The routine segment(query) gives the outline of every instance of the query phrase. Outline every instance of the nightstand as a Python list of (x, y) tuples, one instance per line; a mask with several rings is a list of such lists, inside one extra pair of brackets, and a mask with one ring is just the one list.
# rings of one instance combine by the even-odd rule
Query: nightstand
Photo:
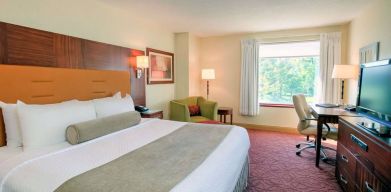
[[(233, 109), (230, 107), (219, 107), (218, 110), (218, 115), (220, 115), (220, 122), (225, 123), (226, 123), (226, 115), (230, 115), (230, 123), (232, 126), (233, 122)], [(224, 117), (224, 122), (223, 120)]]
[(141, 112), (141, 117), (144, 118), (158, 118), (163, 119), (163, 111), (161, 110), (149, 110), (145, 112)]

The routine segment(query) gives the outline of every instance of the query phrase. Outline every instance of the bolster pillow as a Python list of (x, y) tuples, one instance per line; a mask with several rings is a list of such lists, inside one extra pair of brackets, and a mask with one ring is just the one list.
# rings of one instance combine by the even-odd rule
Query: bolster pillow
[(124, 129), (128, 128), (139, 123), (141, 120), (140, 113), (133, 111), (127, 112), (110, 116), (100, 118), (92, 120), (71, 125), (67, 127), (66, 133), (66, 137), (68, 142), (73, 145), (81, 143), (90, 140)]

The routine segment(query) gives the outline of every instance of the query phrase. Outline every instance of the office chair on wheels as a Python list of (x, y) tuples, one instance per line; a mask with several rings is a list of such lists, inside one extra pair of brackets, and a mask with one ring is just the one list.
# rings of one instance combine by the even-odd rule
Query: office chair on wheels
[[(304, 94), (293, 95), (293, 103), (297, 114), (300, 120), (298, 124), (297, 129), (299, 133), (306, 136), (307, 140), (306, 142), (302, 142), (296, 145), (297, 150), (295, 155), (300, 155), (302, 151), (311, 148), (315, 148), (315, 140), (309, 140), (310, 136), (314, 136), (316, 139), (317, 131), (317, 124), (313, 124), (310, 122), (318, 120), (312, 116), (310, 107), (307, 103)], [(337, 140), (337, 133), (338, 135), (337, 129), (327, 124), (324, 124), (322, 132), (322, 139), (326, 141), (326, 138)], [(326, 161), (330, 160), (326, 153), (325, 154), (325, 149), (331, 150), (335, 151), (335, 149), (325, 146), (321, 146), (322, 161)], [(301, 145), (304, 145), (304, 147), (300, 148)]]

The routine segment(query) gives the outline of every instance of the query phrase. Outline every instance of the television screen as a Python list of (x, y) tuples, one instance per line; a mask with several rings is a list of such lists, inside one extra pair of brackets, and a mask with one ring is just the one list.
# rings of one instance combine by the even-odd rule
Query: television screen
[(386, 64), (382, 63), (378, 65), (364, 65), (361, 72), (360, 92), (358, 104), (359, 112), (364, 112), (369, 115), (378, 119), (386, 121), (391, 122), (391, 65), (387, 60)]

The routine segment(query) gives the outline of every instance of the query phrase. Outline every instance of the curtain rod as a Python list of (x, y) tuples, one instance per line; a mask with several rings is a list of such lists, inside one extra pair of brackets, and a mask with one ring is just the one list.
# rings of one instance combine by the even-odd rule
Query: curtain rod
[(287, 36), (283, 37), (267, 38), (256, 38), (257, 42), (261, 44), (266, 44), (283, 43), (299, 42), (310, 41), (319, 41), (320, 39), (320, 35), (310, 35), (306, 36)]

